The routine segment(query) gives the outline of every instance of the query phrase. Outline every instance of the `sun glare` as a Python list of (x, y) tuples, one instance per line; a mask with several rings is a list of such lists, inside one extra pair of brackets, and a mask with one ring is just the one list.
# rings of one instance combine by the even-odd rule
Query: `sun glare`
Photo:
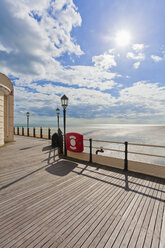
[(117, 45), (121, 46), (125, 46), (129, 44), (131, 40), (131, 37), (129, 32), (124, 30), (119, 31), (116, 35), (115, 42), (116, 40)]

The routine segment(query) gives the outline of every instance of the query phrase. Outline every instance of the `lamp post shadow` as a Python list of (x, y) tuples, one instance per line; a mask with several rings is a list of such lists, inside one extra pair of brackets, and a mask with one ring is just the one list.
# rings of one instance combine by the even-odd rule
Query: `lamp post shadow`
[(125, 190), (128, 191), (129, 191), (128, 177), (128, 173), (126, 171), (125, 174)]

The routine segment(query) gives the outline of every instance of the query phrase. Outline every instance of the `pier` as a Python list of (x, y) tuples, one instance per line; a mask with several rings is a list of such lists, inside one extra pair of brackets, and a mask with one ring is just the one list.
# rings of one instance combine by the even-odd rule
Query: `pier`
[(0, 192), (1, 196), (0, 209), (0, 221), (1, 225), (0, 236), (0, 247), (8, 248), (11, 247), (62, 247), (60, 248), (69, 247), (93, 247), (113, 247), (117, 248), (122, 247), (140, 247), (165, 248), (165, 179), (136, 173), (115, 168), (102, 166), (94, 163), (87, 162), (78, 162), (78, 160), (59, 158), (57, 151), (52, 149), (50, 140), (16, 135), (15, 142), (6, 145), (0, 149)]

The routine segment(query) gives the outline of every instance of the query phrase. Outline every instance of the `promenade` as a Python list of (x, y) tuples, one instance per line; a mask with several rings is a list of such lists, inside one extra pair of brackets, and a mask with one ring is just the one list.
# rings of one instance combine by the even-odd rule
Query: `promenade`
[(144, 176), (131, 172), (125, 172), (121, 170), (108, 168), (87, 163), (81, 163), (65, 159), (59, 159), (56, 150), (51, 148), (51, 141), (37, 138), (19, 136), (15, 136), (15, 142), (6, 145), (0, 149), (0, 221), (1, 225), (0, 232), (0, 247), (6, 248), (13, 247), (46, 248), (50, 247), (69, 248), (90, 247), (109, 248), (130, 247), (128, 248), (140, 247), (165, 248), (165, 180), (148, 176)]

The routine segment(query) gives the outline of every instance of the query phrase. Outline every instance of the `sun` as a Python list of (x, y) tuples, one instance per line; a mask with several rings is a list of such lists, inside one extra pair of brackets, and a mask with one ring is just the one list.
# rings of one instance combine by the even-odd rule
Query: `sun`
[(123, 30), (119, 31), (116, 35), (115, 40), (117, 44), (117, 45), (121, 46), (125, 46), (129, 44), (131, 40), (131, 36), (129, 32), (125, 30)]

